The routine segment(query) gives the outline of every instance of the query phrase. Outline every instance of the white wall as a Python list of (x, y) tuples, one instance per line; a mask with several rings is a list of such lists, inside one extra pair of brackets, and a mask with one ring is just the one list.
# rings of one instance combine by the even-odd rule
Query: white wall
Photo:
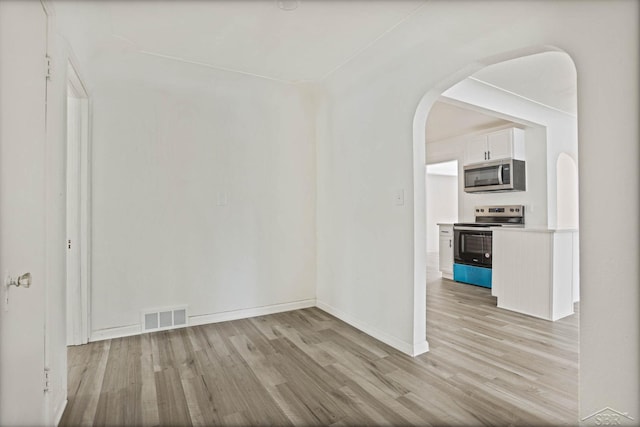
[[(488, 64), (512, 57), (508, 52), (533, 53), (532, 46), (557, 46), (569, 52), (577, 66), (580, 148), (581, 278), (581, 343), (580, 412), (584, 417), (609, 405), (638, 418), (638, 348), (635, 342), (638, 336), (638, 217), (615, 224), (610, 223), (610, 206), (627, 205), (632, 213), (638, 209), (638, 63), (638, 4), (630, 1), (562, 2), (434, 2), (429, 3), (410, 19), (326, 80), (327, 95), (318, 143), (318, 248), (318, 299), (359, 325), (367, 325), (415, 348), (416, 336), (424, 321), (422, 266), (424, 234), (418, 225), (423, 221), (424, 198), (424, 130), (429, 102), (433, 102), (442, 90)], [(393, 204), (392, 190), (402, 188), (417, 198), (400, 207)], [(616, 170), (627, 188), (610, 188), (607, 170)], [(425, 119), (411, 123), (418, 106)], [(603, 235), (602, 228), (612, 225), (611, 233)], [(425, 94), (427, 104), (419, 104)]]
[(560, 228), (578, 228), (579, 224), (579, 213), (578, 209), (579, 203), (579, 178), (577, 165), (571, 156), (566, 153), (560, 153), (556, 161), (557, 181), (556, 180), (557, 188), (557, 204), (556, 208), (557, 212), (557, 226)]
[(458, 199), (459, 185), (457, 176), (431, 174), (427, 173), (426, 181), (427, 213), (427, 252), (439, 252), (439, 234), (438, 223), (452, 223), (457, 222), (458, 214)]
[(140, 312), (145, 309), (187, 304), (192, 322), (207, 322), (211, 315), (292, 303), (314, 304), (315, 293), (315, 155), (312, 99), (305, 88), (134, 54), (121, 56), (107, 55), (93, 63), (94, 70), (104, 69), (104, 75), (94, 71), (93, 104), (92, 307), (92, 338), (139, 332)]
[[(579, 229), (579, 179), (578, 168), (573, 158), (568, 153), (560, 153), (557, 159), (556, 167), (557, 175), (556, 212), (557, 210), (557, 228), (568, 228)], [(579, 266), (580, 262), (579, 255), (579, 232), (573, 233), (573, 275), (572, 279), (573, 285), (573, 301), (576, 302), (580, 300), (580, 279)]]
[[(398, 82), (391, 80), (372, 85), (369, 77), (361, 80), (349, 74), (350, 79), (338, 88), (328, 85), (319, 122), (318, 149), (318, 271), (317, 300), (320, 307), (364, 330), (368, 333), (410, 354), (422, 343), (413, 343), (413, 280), (412, 229), (406, 226), (412, 221), (412, 186), (405, 180), (412, 160), (411, 153), (403, 149), (401, 141), (410, 139), (410, 127), (386, 126), (388, 122), (404, 121), (412, 115), (411, 106), (404, 105)], [(405, 193), (404, 205), (396, 205), (395, 194), (398, 190)], [(426, 171), (422, 170), (423, 184)], [(421, 218), (424, 224), (425, 212)]]

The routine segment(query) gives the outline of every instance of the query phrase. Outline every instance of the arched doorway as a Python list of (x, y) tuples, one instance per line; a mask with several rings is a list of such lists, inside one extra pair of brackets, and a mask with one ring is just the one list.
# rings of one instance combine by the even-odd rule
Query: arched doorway
[[(425, 170), (426, 159), (425, 136), (425, 129), (431, 109), (445, 91), (487, 67), (514, 59), (526, 57), (548, 52), (555, 52), (565, 54), (575, 73), (575, 68), (569, 56), (560, 50), (549, 46), (543, 46), (509, 52), (474, 63), (459, 71), (443, 81), (424, 95), (418, 106), (414, 115), (413, 130), (414, 214), (414, 293), (415, 297), (414, 308), (414, 342), (419, 342), (422, 337), (426, 336), (426, 304), (424, 300), (426, 293), (426, 230), (424, 219), (426, 215)], [(544, 218), (551, 226), (556, 227), (556, 198), (549, 199), (549, 205), (543, 207), (549, 214)], [(556, 192), (555, 183), (548, 189), (551, 194)], [(535, 117), (530, 124), (536, 125)], [(553, 167), (555, 171), (555, 157), (554, 155)], [(562, 151), (562, 146), (557, 148)], [(498, 104), (496, 111), (500, 109)]]
[[(577, 144), (576, 119), (575, 114), (566, 120), (568, 124), (560, 129), (552, 120), (536, 114), (524, 114), (522, 109), (515, 108), (511, 110), (506, 108), (503, 100), (497, 99), (492, 106), (490, 102), (482, 104), (474, 104), (481, 108), (495, 112), (499, 118), (512, 121), (514, 125), (523, 127), (529, 132), (532, 140), (541, 141), (546, 147), (538, 147), (536, 163), (540, 169), (536, 171), (537, 178), (542, 184), (524, 196), (526, 202), (520, 203), (527, 206), (527, 213), (539, 225), (555, 228), (567, 223), (565, 214), (575, 215), (577, 226), (577, 197), (573, 199), (564, 199), (565, 191), (564, 177), (558, 176), (556, 161), (560, 153), (566, 150), (577, 158)], [(442, 100), (442, 93), (449, 97), (449, 90), (433, 91), (425, 95), (419, 107), (414, 120), (414, 171), (420, 171), (424, 164), (429, 163), (429, 148), (425, 146), (425, 133), (426, 121), (434, 106)], [(419, 193), (425, 190), (416, 179), (414, 185), (415, 205), (415, 230), (414, 241), (416, 273), (415, 295), (422, 295), (423, 287), (425, 300), (433, 294), (427, 292), (426, 285), (418, 281), (421, 267), (420, 251), (427, 248), (427, 242), (424, 241), (426, 233), (419, 235), (421, 228), (417, 222), (424, 217), (420, 215), (421, 204), (428, 196)], [(433, 334), (430, 341), (429, 316), (429, 310), (432, 306), (425, 301), (424, 306), (424, 318), (420, 318), (421, 301), (415, 301), (416, 310), (414, 320), (416, 321), (415, 330), (419, 329), (417, 322), (422, 321), (425, 326), (425, 333), (433, 348), (449, 350), (449, 357), (455, 357), (456, 349), (448, 348), (441, 336)], [(569, 374), (575, 383), (569, 391), (575, 398), (575, 412), (572, 416), (577, 417), (577, 353), (579, 349), (577, 332), (579, 325), (578, 320), (572, 320), (571, 325), (576, 332), (573, 347), (576, 353), (575, 361), (568, 361), (576, 368)], [(495, 204), (511, 204), (514, 200), (523, 199), (523, 194), (499, 194), (494, 196)], [(555, 52), (567, 58), (575, 80), (575, 68), (570, 58), (566, 54), (556, 51), (543, 49), (534, 53)], [(463, 194), (462, 198), (461, 209), (469, 208), (477, 199), (469, 198), (466, 207)], [(452, 96), (459, 101), (471, 102), (473, 95), (466, 99), (457, 93)], [(517, 334), (511, 337), (503, 336), (501, 341), (518, 340)], [(481, 339), (493, 342), (488, 327), (484, 332), (489, 334)], [(567, 147), (566, 141), (573, 140), (576, 145)], [(475, 72), (461, 77), (462, 81), (475, 74)], [(453, 340), (457, 339), (452, 333), (449, 338)], [(469, 328), (478, 337), (482, 335)], [(533, 56), (528, 51), (524, 57)], [(556, 111), (548, 114), (564, 114)], [(518, 55), (513, 55), (510, 59), (518, 58)], [(562, 203), (572, 204), (569, 208)], [(425, 116), (418, 118), (419, 112)], [(577, 177), (574, 185), (577, 189)], [(416, 172), (416, 178), (421, 175)], [(418, 130), (417, 125), (423, 127)], [(449, 152), (456, 152), (451, 148)], [(457, 85), (452, 83), (450, 87)], [(499, 61), (491, 64), (498, 64)], [(503, 124), (498, 126), (507, 126)]]

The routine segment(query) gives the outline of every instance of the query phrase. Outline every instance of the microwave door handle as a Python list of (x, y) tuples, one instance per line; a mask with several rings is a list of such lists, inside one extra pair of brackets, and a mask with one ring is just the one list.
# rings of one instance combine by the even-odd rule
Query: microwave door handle
[(503, 185), (503, 166), (501, 163), (498, 168), (498, 181), (500, 185)]

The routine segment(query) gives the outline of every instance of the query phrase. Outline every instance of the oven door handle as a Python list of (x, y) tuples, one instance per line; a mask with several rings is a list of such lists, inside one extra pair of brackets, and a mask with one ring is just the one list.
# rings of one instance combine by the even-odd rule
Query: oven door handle
[(500, 185), (503, 185), (503, 166), (501, 163), (498, 168), (498, 181)]
[[(479, 227), (467, 226), (469, 227), (461, 226), (456, 226), (455, 225), (454, 230), (465, 231), (473, 231), (477, 233), (483, 233), (483, 235), (490, 234), (493, 227)], [(478, 234), (473, 234), (476, 235)]]

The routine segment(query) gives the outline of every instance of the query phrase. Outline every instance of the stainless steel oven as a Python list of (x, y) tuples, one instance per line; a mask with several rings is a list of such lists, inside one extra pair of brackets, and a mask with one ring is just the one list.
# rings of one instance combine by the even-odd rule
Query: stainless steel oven
[(524, 205), (509, 205), (507, 206), (480, 206), (475, 208), (475, 223), (460, 223), (454, 224), (454, 281), (491, 288), (492, 274), (493, 245), (492, 236), (492, 227), (511, 226), (524, 227)]

